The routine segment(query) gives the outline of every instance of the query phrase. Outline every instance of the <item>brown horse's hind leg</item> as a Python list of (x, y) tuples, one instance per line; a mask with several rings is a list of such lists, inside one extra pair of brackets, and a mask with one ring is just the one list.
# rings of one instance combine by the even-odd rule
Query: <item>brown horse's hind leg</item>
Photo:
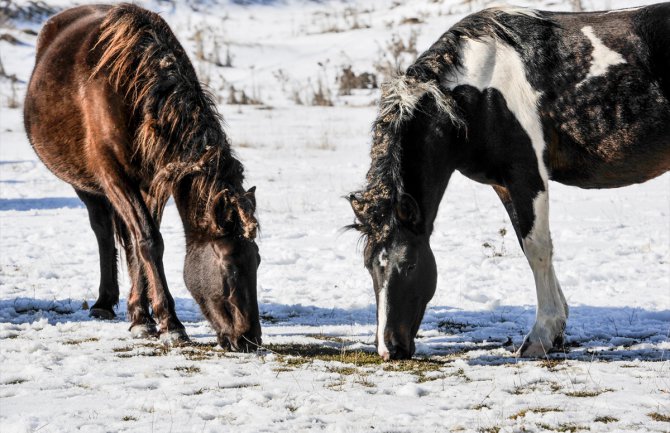
[(112, 217), (113, 211), (109, 202), (105, 197), (74, 189), (77, 194), (87, 207), (90, 223), (98, 242), (100, 265), (100, 274), (99, 297), (90, 310), (90, 316), (102, 319), (111, 319), (115, 318), (114, 307), (118, 303), (119, 297), (117, 255), (115, 244)]

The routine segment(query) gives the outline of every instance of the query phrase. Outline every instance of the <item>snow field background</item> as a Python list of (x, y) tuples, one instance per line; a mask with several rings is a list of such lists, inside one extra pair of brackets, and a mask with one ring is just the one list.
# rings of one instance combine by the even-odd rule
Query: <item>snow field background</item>
[[(501, 204), (492, 190), (455, 174), (446, 193), (431, 242), (438, 262), (438, 288), (419, 331), (417, 361), (381, 365), (374, 352), (375, 302), (369, 276), (364, 269), (357, 234), (340, 230), (353, 219), (344, 195), (362, 185), (369, 162), (370, 127), (375, 115), (376, 90), (356, 90), (352, 96), (337, 96), (336, 78), (343, 65), (351, 65), (356, 73), (370, 71), (394, 32), (404, 39), (415, 30), (419, 53), (465, 14), (484, 6), (484, 2), (422, 1), (295, 2), (242, 6), (226, 2), (141, 2), (144, 6), (162, 12), (190, 54), (198, 50), (197, 30), (201, 30), (204, 59), (192, 58), (200, 75), (221, 98), (225, 127), (247, 171), (247, 186), (256, 185), (262, 234), (258, 291), (265, 349), (256, 354), (228, 354), (213, 347), (215, 337), (182, 282), (183, 234), (175, 206), (169, 203), (161, 229), (166, 243), (165, 268), (178, 313), (196, 345), (168, 348), (152, 340), (130, 340), (124, 305), (129, 283), (124, 266), (121, 275), (122, 297), (115, 322), (92, 321), (83, 306), (95, 302), (99, 277), (97, 248), (85, 209), (69, 186), (55, 178), (32, 152), (22, 127), (21, 101), (34, 61), (35, 36), (23, 30), (39, 30), (39, 23), (9, 21), (0, 30), (22, 41), (18, 46), (0, 39), (0, 59), (9, 78), (0, 78), (0, 426), (2, 432), (141, 431), (466, 431), (668, 431), (670, 379), (668, 355), (670, 322), (670, 175), (643, 184), (615, 190), (587, 191), (552, 183), (550, 191), (555, 266), (571, 311), (566, 333), (571, 352), (540, 361), (516, 360), (511, 352), (533, 323), (535, 298), (532, 275)], [(226, 104), (231, 85), (264, 103), (258, 106)], [(309, 106), (320, 81), (329, 94), (333, 107)], [(222, 59), (230, 50), (233, 68), (213, 64), (215, 41)], [(583, 2), (590, 9), (629, 6), (633, 2)], [(533, 7), (569, 10), (568, 2), (530, 2)], [(61, 0), (47, 3), (57, 8), (73, 5)]]

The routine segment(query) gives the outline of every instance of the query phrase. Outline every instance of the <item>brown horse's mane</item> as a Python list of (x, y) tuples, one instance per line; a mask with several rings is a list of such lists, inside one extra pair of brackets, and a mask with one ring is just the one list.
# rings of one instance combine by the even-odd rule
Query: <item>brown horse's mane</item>
[(490, 38), (504, 41), (513, 46), (518, 44), (517, 36), (507, 21), (511, 18), (532, 19), (550, 26), (554, 23), (542, 17), (538, 11), (512, 7), (494, 7), (466, 17), (445, 33), (404, 72), (382, 84), (378, 115), (372, 127), (373, 140), (370, 154), (371, 164), (366, 177), (367, 184), (364, 189), (350, 194), (349, 199), (357, 220), (348, 227), (357, 230), (367, 239), (377, 245), (385, 243), (398, 225), (395, 209), (401, 196), (405, 191), (402, 170), (404, 129), (413, 117), (423, 98), (428, 96), (432, 99), (436, 111), (446, 116), (456, 128), (467, 129), (456, 102), (444, 85), (456, 70), (462, 66), (460, 48), (461, 38), (480, 39)]
[(111, 86), (124, 97), (132, 110), (133, 116), (130, 122), (134, 131), (133, 144), (146, 175), (154, 177), (149, 191), (160, 202), (165, 202), (169, 196), (177, 194), (178, 185), (184, 180), (189, 180), (188, 219), (191, 226), (213, 235), (230, 235), (221, 227), (220, 218), (229, 218), (226, 223), (235, 221), (241, 235), (249, 239), (255, 238), (258, 224), (254, 216), (255, 204), (242, 187), (244, 176), (243, 166), (236, 158), (221, 125), (222, 120), (211, 95), (204, 90), (186, 53), (167, 24), (159, 15), (130, 4), (120, 4), (110, 9), (103, 20), (96, 48), (100, 50), (100, 56), (92, 76), (106, 74)]

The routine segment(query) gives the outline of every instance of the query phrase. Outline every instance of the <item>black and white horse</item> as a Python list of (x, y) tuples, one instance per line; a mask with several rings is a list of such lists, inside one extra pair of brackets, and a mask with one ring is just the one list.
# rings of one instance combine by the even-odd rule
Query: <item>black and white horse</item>
[(536, 321), (518, 352), (522, 356), (540, 356), (561, 345), (569, 310), (554, 271), (548, 216), (548, 180), (585, 188), (615, 188), (646, 181), (670, 170), (670, 3), (616, 11), (589, 13), (559, 13), (513, 8), (493, 8), (468, 16), (445, 33), (406, 72), (383, 86), (378, 117), (374, 124), (371, 162), (365, 189), (349, 196), (357, 220), (353, 226), (366, 237), (365, 264), (372, 276), (377, 302), (377, 349), (383, 359), (408, 358), (415, 352), (414, 339), (436, 284), (436, 264), (428, 242), (438, 208), (452, 173), (456, 170), (478, 182), (492, 185), (507, 211), (534, 275), (538, 299)]

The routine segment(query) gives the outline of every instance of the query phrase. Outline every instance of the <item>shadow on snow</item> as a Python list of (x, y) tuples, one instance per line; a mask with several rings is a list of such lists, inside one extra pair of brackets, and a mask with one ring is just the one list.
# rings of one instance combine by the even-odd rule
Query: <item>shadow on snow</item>
[(8, 211), (12, 210), (16, 211), (47, 210), (67, 208), (83, 208), (84, 204), (76, 197), (51, 197), (49, 198), (32, 198), (10, 199), (0, 199), (0, 211)]
[[(496, 365), (519, 362), (509, 354), (521, 341), (533, 322), (535, 309), (527, 306), (504, 306), (488, 311), (467, 311), (445, 306), (434, 306), (429, 308), (417, 338), (417, 356), (459, 356), (467, 354), (469, 364)], [(667, 348), (670, 325), (670, 310), (654, 311), (625, 307), (606, 307), (576, 306), (571, 308), (569, 321), (566, 331), (567, 348), (564, 354), (568, 359), (602, 360), (642, 359), (652, 361), (668, 359)], [(314, 306), (271, 304), (260, 304), (261, 320), (267, 335), (288, 337), (293, 336), (305, 337), (305, 333), (289, 329), (295, 326), (320, 327), (347, 326), (345, 334), (340, 330), (327, 330), (323, 336), (327, 339), (343, 339), (343, 350), (352, 345), (372, 347), (374, 343), (375, 305), (355, 309), (325, 308)], [(81, 301), (72, 299), (48, 300), (28, 298), (0, 299), (0, 323), (24, 324), (46, 319), (50, 324), (93, 321)], [(175, 298), (178, 315), (186, 325), (200, 323), (204, 321), (196, 303), (190, 298)], [(125, 323), (126, 303), (123, 299), (117, 309), (117, 323)], [(351, 335), (351, 326), (361, 326), (368, 328)], [(214, 338), (213, 334), (194, 335), (194, 337)], [(560, 352), (551, 358), (562, 357)]]

